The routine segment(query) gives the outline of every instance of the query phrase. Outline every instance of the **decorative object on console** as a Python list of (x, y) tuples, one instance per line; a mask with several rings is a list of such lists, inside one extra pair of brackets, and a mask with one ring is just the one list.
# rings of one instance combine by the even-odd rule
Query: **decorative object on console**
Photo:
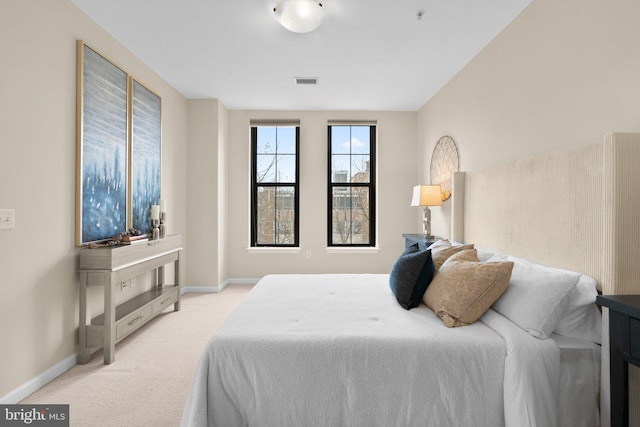
[(160, 232), (160, 238), (165, 238), (166, 236), (166, 199), (160, 199), (158, 203), (159, 203), (160, 217), (159, 216), (160, 224), (159, 228)]
[(117, 235), (113, 237), (111, 242), (109, 242), (110, 246), (119, 245), (129, 245), (142, 243), (148, 241), (148, 235), (137, 230), (132, 228)]
[(143, 235), (134, 236), (126, 235), (128, 236), (123, 236), (119, 242), (120, 245), (131, 245), (146, 242), (149, 240), (147, 235), (143, 233)]
[(275, 17), (281, 25), (292, 32), (301, 33), (307, 33), (316, 29), (321, 23), (324, 15), (322, 4), (314, 0), (281, 0), (273, 9)]
[(151, 221), (153, 230), (152, 231), (152, 240), (156, 240), (160, 238), (159, 226), (160, 222), (159, 217), (159, 206), (157, 205), (152, 205), (151, 208)]
[(429, 206), (442, 206), (441, 189), (440, 185), (418, 185), (413, 187), (413, 194), (411, 206), (423, 206), (424, 210), (423, 233), (427, 239), (433, 239), (433, 235), (431, 233), (431, 223), (430, 225), (431, 214)]
[(459, 171), (459, 157), (457, 147), (452, 137), (448, 136), (443, 136), (437, 142), (432, 155), (430, 167), (430, 177), (431, 183), (441, 185), (442, 201), (446, 200), (451, 196), (452, 188), (452, 174)]

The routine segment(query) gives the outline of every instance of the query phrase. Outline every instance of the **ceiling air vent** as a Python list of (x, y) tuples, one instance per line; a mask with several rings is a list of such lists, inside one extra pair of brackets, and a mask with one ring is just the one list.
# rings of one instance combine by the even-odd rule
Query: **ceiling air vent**
[(317, 85), (318, 83), (318, 78), (312, 77), (294, 77), (296, 85)]

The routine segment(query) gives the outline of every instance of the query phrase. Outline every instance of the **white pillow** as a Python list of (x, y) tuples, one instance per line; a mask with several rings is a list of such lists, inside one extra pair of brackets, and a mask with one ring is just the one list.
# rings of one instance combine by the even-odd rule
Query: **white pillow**
[[(509, 286), (505, 293), (494, 304), (492, 308), (536, 338), (546, 339), (555, 331), (568, 303), (568, 295), (578, 282), (582, 274), (540, 265), (526, 260), (508, 255), (506, 260), (513, 261), (514, 265)], [(499, 255), (494, 258), (505, 258)]]
[(597, 292), (597, 282), (592, 278), (588, 276), (582, 275), (579, 280), (575, 288), (572, 289), (567, 297), (568, 303), (564, 313), (559, 322), (555, 332), (559, 335), (581, 339), (601, 344), (602, 338), (602, 316), (595, 303)]
[[(474, 245), (474, 247), (477, 251), (478, 257), (481, 262), (486, 262), (492, 258), (501, 255), (503, 256), (504, 260), (506, 260), (506, 255), (500, 253), (488, 248), (480, 246)], [(497, 257), (496, 260), (497, 262)]]

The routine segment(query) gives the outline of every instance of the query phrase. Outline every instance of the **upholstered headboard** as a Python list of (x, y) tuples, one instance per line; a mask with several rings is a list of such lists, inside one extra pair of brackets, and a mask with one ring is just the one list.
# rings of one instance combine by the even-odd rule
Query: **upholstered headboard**
[[(596, 279), (603, 294), (640, 294), (640, 134), (611, 133), (605, 136), (604, 142), (555, 153), (536, 159), (517, 161), (486, 170), (454, 173), (452, 203), (451, 238), (522, 257), (543, 264), (580, 272)], [(608, 341), (608, 313), (605, 308), (603, 330), (602, 426), (609, 426)], [(640, 396), (640, 375), (637, 369), (631, 367), (630, 396)], [(640, 399), (631, 399), (631, 421), (640, 421)]]

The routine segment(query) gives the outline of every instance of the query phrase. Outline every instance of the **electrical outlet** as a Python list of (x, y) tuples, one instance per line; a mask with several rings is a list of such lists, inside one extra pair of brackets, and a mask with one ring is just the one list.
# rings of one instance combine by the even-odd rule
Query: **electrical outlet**
[(136, 283), (136, 279), (137, 278), (134, 277), (130, 278), (130, 286), (133, 287), (134, 287)]
[(307, 250), (306, 253), (306, 258), (311, 258), (311, 250)]
[(125, 281), (121, 281), (121, 291), (124, 291), (128, 286), (128, 281), (124, 280)]
[(0, 209), (0, 229), (15, 229), (15, 213), (14, 209)]

